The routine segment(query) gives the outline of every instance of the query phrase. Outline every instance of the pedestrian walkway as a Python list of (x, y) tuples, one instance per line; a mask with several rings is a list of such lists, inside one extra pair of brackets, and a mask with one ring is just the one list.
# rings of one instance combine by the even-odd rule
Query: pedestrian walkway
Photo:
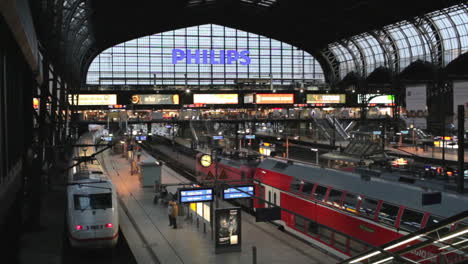
[[(393, 148), (388, 148), (388, 150), (395, 151), (395, 152), (407, 155), (408, 154), (416, 155), (420, 157), (427, 158), (439, 159), (442, 160), (442, 149), (437, 149), (433, 150), (431, 149), (427, 150), (427, 151), (422, 148), (418, 148), (407, 146), (401, 146), (403, 147)], [(445, 155), (445, 160), (457, 161), (458, 159), (457, 151), (456, 149), (452, 150), (451, 149), (447, 149)], [(468, 153), (465, 152), (464, 159), (466, 161), (468, 161)]]
[[(169, 222), (166, 206), (159, 204), (153, 204), (154, 192), (153, 188), (141, 188), (139, 183), (138, 176), (130, 174), (129, 161), (119, 155), (113, 155), (106, 152), (103, 156), (103, 163), (117, 188), (121, 207), (121, 228), (138, 263), (221, 263), (225, 264), (232, 263), (252, 263), (252, 247), (257, 246), (257, 263), (336, 263), (337, 260), (286, 233), (280, 231), (274, 226), (268, 223), (256, 223), (254, 217), (243, 211), (242, 216), (242, 252), (219, 254), (214, 254), (214, 243), (208, 226), (205, 234), (201, 225), (197, 228), (196, 221), (185, 221), (183, 217), (178, 217), (177, 221), (178, 229), (173, 229), (168, 226)], [(186, 180), (164, 164), (162, 174), (162, 184), (188, 182)], [(142, 152), (142, 160), (147, 158), (149, 154)]]

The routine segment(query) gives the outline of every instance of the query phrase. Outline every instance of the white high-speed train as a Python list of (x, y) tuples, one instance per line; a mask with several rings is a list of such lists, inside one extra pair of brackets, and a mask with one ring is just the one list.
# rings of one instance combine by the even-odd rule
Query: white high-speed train
[[(117, 244), (119, 231), (118, 204), (115, 187), (108, 176), (107, 176), (98, 160), (94, 158), (89, 158), (95, 151), (94, 147), (76, 147), (75, 152), (74, 163), (84, 161), (70, 170), (67, 187), (67, 213), (66, 217), (67, 221), (68, 237), (70, 243), (72, 247), (85, 248), (112, 248)], [(86, 134), (78, 140), (78, 144), (94, 144), (94, 139), (92, 134)]]

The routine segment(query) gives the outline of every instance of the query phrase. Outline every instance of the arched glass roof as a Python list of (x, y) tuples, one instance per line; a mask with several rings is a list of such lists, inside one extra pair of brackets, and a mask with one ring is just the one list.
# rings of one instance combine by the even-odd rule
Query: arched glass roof
[(409, 21), (404, 21), (387, 26), (380, 30), (369, 32), (330, 44), (327, 48), (337, 57), (339, 79), (352, 71), (366, 77), (378, 67), (387, 67), (396, 73), (400, 72), (411, 63), (418, 60), (428, 61), (442, 68), (462, 54), (468, 51), (468, 9), (467, 4), (461, 4), (427, 14)]
[[(212, 24), (207, 24), (162, 33), (135, 39), (115, 46), (104, 51), (94, 59), (89, 68), (87, 76), (87, 84), (116, 85), (181, 85), (185, 84), (196, 85), (209, 85), (236, 84), (239, 80), (254, 79), (273, 79), (273, 83), (290, 84), (296, 82), (310, 83), (324, 80), (323, 71), (316, 59), (306, 52), (288, 44), (262, 36), (231, 28)], [(250, 64), (244, 65), (240, 63), (208, 64), (203, 61), (190, 63), (187, 60), (173, 64), (173, 49), (188, 50), (214, 50), (216, 61), (220, 60), (220, 51), (249, 51)]]

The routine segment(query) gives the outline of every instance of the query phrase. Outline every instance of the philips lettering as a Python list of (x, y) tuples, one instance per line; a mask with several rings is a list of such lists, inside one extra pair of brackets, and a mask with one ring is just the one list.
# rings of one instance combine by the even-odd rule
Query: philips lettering
[(239, 51), (233, 50), (197, 50), (199, 49), (194, 50), (186, 49), (187, 50), (177, 49), (173, 49), (172, 54), (172, 63), (177, 64), (185, 60), (186, 64), (233, 64), (238, 62), (242, 65), (249, 65), (251, 61), (248, 50)]

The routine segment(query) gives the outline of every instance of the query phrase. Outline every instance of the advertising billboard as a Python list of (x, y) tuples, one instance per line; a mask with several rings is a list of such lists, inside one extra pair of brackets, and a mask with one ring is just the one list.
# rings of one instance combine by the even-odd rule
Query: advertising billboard
[(310, 104), (342, 104), (346, 103), (346, 95), (344, 94), (307, 94), (307, 103)]
[(223, 190), (223, 199), (226, 200), (232, 199), (247, 198), (252, 198), (254, 195), (254, 186), (252, 185), (247, 185), (243, 186), (236, 186), (226, 189)]
[(238, 104), (238, 94), (194, 94), (193, 97), (193, 103), (196, 104)]
[(179, 189), (179, 202), (182, 203), (205, 202), (208, 202), (213, 200), (213, 189), (211, 188), (193, 188), (191, 189)]
[[(454, 120), (457, 120), (458, 116), (458, 108), (457, 110), (458, 105), (464, 105), (465, 113), (465, 117), (468, 116), (468, 81), (454, 81), (453, 84), (453, 100), (454, 116)], [(468, 129), (468, 121), (464, 121), (465, 129)], [(456, 127), (458, 128), (458, 122), (454, 122)]]
[[(105, 106), (112, 105), (116, 105), (117, 103), (117, 95), (115, 94), (80, 94), (74, 96), (74, 101), (75, 99), (74, 105), (83, 106), (92, 106), (107, 105)], [(69, 95), (69, 103), (73, 105), (72, 96), (72, 95)]]
[[(364, 97), (365, 101), (369, 102), (367, 103), (370, 104), (393, 104), (395, 101), (394, 95), (388, 95), (370, 94), (365, 94)], [(358, 98), (358, 104), (360, 104), (364, 103), (362, 96), (364, 95), (359, 95)]]
[(132, 96), (131, 100), (132, 104), (153, 105), (177, 105), (180, 103), (180, 99), (178, 94), (135, 94), (137, 95), (132, 95)]
[(256, 94), (256, 103), (259, 104), (293, 104), (294, 102), (294, 94), (278, 94), (274, 93), (276, 94)]
[(215, 209), (215, 253), (234, 252), (241, 251), (241, 212), (240, 208), (227, 208), (223, 209)]
[(417, 85), (408, 85), (406, 88), (406, 113), (408, 118), (405, 120), (408, 124), (412, 124), (416, 127), (422, 129), (427, 128), (427, 118), (428, 113), (427, 102), (427, 89), (426, 84), (421, 84)]

